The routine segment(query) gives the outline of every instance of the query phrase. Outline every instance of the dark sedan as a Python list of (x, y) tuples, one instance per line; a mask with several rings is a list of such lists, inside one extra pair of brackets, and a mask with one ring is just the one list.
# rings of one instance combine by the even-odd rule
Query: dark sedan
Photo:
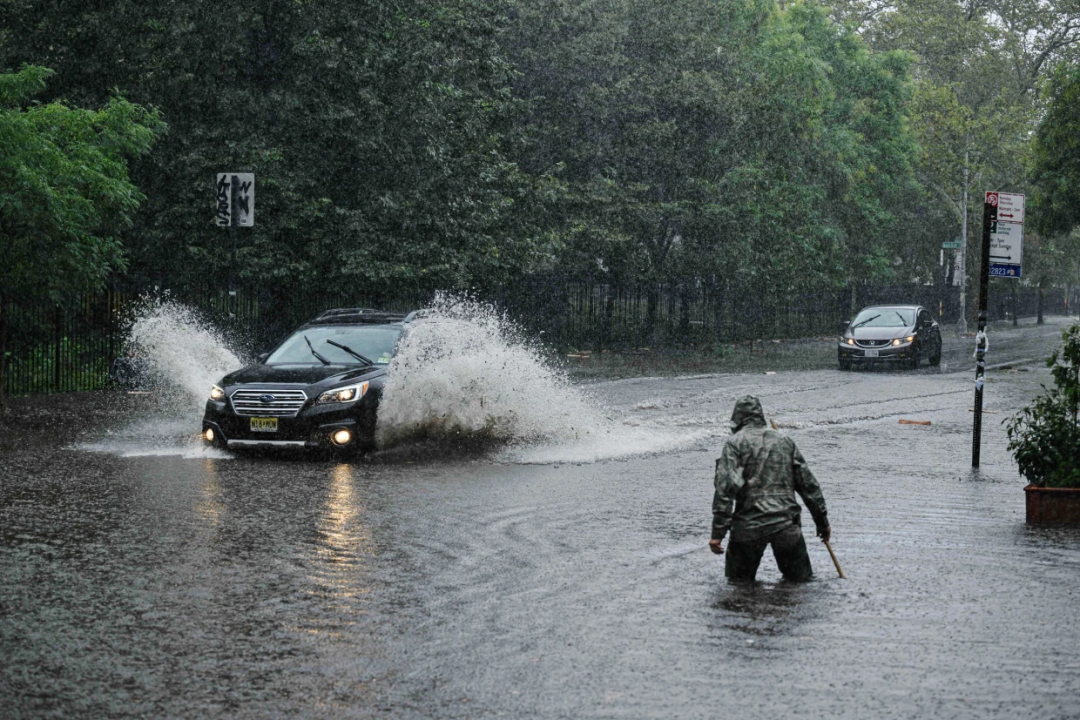
[(341, 452), (374, 449), (377, 409), (386, 378), (386, 370), (410, 317), (354, 308), (330, 310), (298, 329), (258, 363), (224, 376), (211, 390), (202, 425), (204, 438), (209, 443), (233, 449), (256, 448), (320, 448)]
[(849, 370), (856, 364), (895, 363), (916, 368), (924, 358), (932, 367), (940, 364), (942, 348), (940, 327), (928, 310), (918, 305), (883, 305), (864, 308), (852, 321), (848, 322), (838, 345), (838, 361), (841, 370)]

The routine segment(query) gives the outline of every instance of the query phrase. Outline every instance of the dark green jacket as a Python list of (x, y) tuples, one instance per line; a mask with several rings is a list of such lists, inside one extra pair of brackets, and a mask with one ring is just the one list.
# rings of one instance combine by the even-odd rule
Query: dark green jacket
[(767, 427), (761, 405), (757, 398), (747, 396), (737, 402), (732, 418), (733, 435), (726, 441), (721, 457), (716, 461), (712, 538), (721, 540), (730, 529), (733, 541), (755, 540), (800, 523), (800, 507), (794, 494), (800, 494), (819, 531), (828, 526), (826, 505), (817, 481), (792, 440)]

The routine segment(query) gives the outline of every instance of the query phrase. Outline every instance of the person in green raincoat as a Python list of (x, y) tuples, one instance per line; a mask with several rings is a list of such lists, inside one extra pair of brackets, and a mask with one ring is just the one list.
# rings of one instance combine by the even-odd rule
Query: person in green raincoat
[(801, 526), (801, 509), (796, 499), (796, 493), (801, 497), (815, 523), (818, 536), (827, 541), (831, 537), (826, 506), (819, 484), (793, 441), (768, 427), (759, 398), (747, 396), (737, 401), (731, 419), (732, 434), (726, 442), (720, 458), (716, 461), (712, 532), (709, 547), (716, 554), (724, 554), (723, 539), (730, 530), (731, 535), (726, 552), (725, 575), (732, 580), (750, 581), (754, 579), (766, 547), (771, 545), (773, 554), (785, 579), (795, 581), (809, 580), (813, 574)]

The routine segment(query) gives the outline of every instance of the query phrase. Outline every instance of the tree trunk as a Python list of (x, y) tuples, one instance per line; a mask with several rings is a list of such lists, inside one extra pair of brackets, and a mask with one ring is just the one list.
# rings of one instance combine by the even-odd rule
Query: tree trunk
[(8, 335), (9, 313), (8, 300), (7, 296), (0, 295), (0, 413), (6, 409), (5, 402), (5, 391), (7, 372), (7, 343)]
[(1040, 325), (1044, 324), (1043, 310), (1044, 298), (1044, 289), (1041, 281), (1038, 287), (1037, 318), (1037, 324)]
[(652, 338), (655, 334), (659, 300), (659, 290), (656, 282), (650, 282), (647, 285), (646, 299), (647, 305), (645, 341), (650, 343)]
[(616, 290), (614, 286), (610, 283), (606, 286), (604, 311), (601, 329), (601, 350), (605, 347), (610, 347), (612, 332)]
[(713, 308), (713, 334), (716, 342), (720, 342), (723, 338), (724, 305), (726, 296), (725, 291), (726, 279), (722, 280), (713, 275), (712, 282), (714, 307)]
[(686, 342), (690, 332), (690, 293), (689, 284), (686, 280), (680, 281), (680, 303), (679, 324), (680, 332), (682, 336), (682, 342)]

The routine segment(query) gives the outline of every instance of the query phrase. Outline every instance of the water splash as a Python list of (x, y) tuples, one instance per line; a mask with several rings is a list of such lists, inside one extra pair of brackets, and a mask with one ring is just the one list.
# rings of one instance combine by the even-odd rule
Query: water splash
[(225, 336), (191, 307), (170, 299), (148, 299), (136, 315), (129, 332), (128, 343), (148, 364), (153, 384), (159, 392), (175, 394), (177, 405), (196, 408), (199, 413), (212, 385), (224, 375), (241, 367), (245, 364), (231, 348)]
[(80, 449), (132, 457), (169, 455), (190, 458), (227, 458), (232, 456), (222, 450), (207, 447), (198, 434), (205, 401), (212, 385), (224, 375), (241, 367), (244, 363), (230, 347), (224, 335), (192, 308), (169, 298), (146, 298), (135, 312), (126, 343), (145, 370), (144, 384), (154, 395), (153, 409), (148, 416), (142, 417), (94, 442), (79, 444)]
[(669, 450), (697, 439), (689, 433), (629, 426), (617, 420), (549, 360), (542, 348), (532, 341), (515, 325), (491, 306), (460, 297), (444, 296), (437, 298), (432, 309), (410, 327), (388, 369), (388, 380), (380, 407), (378, 431), (380, 446), (388, 447), (425, 438), (457, 441), (496, 440), (504, 445), (497, 458), (505, 461), (530, 463), (589, 462), (612, 457)]

